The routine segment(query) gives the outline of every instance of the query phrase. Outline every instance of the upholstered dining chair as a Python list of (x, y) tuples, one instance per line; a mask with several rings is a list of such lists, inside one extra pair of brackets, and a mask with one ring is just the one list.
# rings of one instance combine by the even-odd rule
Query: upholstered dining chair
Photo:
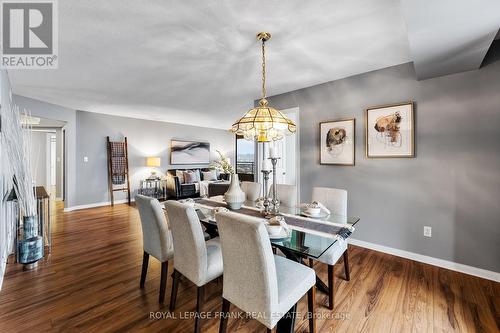
[(229, 311), (231, 304), (235, 305), (244, 312), (258, 314), (255, 318), (267, 327), (268, 332), (273, 329), (281, 318), (307, 293), (308, 297), (309, 324), (310, 332), (315, 332), (314, 300), (316, 279), (314, 270), (306, 266), (280, 256), (273, 255), (268, 234), (264, 225), (260, 219), (231, 212), (217, 213), (216, 217), (221, 243), (224, 269), (223, 282), (223, 301), (220, 328), (219, 332), (226, 332)]
[[(280, 201), (280, 205), (288, 207), (295, 207), (297, 204), (297, 187), (294, 185), (280, 184), (276, 184), (277, 190), (277, 197)], [(272, 197), (272, 185), (269, 191), (269, 197)]]
[[(176, 250), (174, 256), (174, 270), (171, 299), (170, 300), (170, 311), (174, 311), (176, 302), (178, 286), (180, 275), (183, 275), (197, 286), (197, 300), (196, 311), (199, 315), (204, 300), (205, 285), (209, 282), (221, 276), (223, 271), (222, 255), (221, 251), (220, 242), (218, 237), (205, 241), (201, 224), (197, 214), (194, 208), (185, 204), (174, 201), (167, 201), (165, 205), (172, 232), (174, 247)], [(195, 319), (195, 332), (200, 332), (201, 326), (200, 316), (197, 315)]]
[(246, 200), (252, 201), (256, 201), (260, 196), (261, 190), (262, 185), (256, 182), (251, 182), (243, 181), (240, 186), (243, 192), (245, 192), (246, 196)]
[(174, 251), (172, 237), (164, 212), (161, 205), (157, 199), (141, 195), (135, 195), (135, 201), (139, 211), (143, 236), (143, 257), (142, 270), (140, 282), (140, 288), (144, 288), (150, 255), (161, 261), (161, 272), (160, 285), (159, 302), (163, 303), (164, 299), (168, 272), (168, 261), (174, 257)]
[[(317, 260), (320, 262), (328, 265), (328, 278), (329, 300), (329, 305), (328, 307), (331, 311), (334, 307), (334, 266), (342, 255), (343, 256), (345, 275), (347, 281), (349, 281), (350, 277), (348, 257), (348, 248), (346, 240), (338, 240), (322, 255)], [(342, 189), (329, 188), (323, 187), (314, 187), (313, 189), (312, 200), (319, 202), (326, 206), (331, 213), (340, 215), (347, 216), (347, 191)], [(313, 259), (309, 259), (309, 266), (313, 267)]]

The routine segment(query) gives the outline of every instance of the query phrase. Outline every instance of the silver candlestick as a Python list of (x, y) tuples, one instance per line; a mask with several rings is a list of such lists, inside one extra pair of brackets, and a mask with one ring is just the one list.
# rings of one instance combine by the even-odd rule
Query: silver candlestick
[(272, 166), (273, 179), (272, 196), (271, 204), (272, 204), (271, 214), (274, 215), (278, 215), (280, 214), (279, 210), (279, 206), (280, 204), (279, 199), (277, 196), (277, 186), (276, 167), (278, 159), (281, 159), (278, 157), (270, 157), (269, 159), (271, 160)]
[(268, 186), (269, 174), (273, 171), (269, 170), (260, 170), (263, 174), (263, 197), (262, 197), (264, 209), (263, 213), (267, 215), (271, 212), (269, 208), (271, 204), (271, 200), (269, 198), (267, 192)]

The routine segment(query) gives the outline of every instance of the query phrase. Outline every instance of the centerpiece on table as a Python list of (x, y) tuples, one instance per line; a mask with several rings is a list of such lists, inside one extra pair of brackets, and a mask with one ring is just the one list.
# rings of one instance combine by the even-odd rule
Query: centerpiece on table
[(240, 186), (238, 174), (235, 172), (233, 167), (230, 162), (230, 159), (217, 150), (217, 152), (219, 155), (219, 160), (214, 162), (210, 168), (217, 170), (222, 174), (229, 176), (223, 179), (230, 179), (230, 184), (229, 188), (225, 194), (224, 193), (224, 198), (227, 204), (230, 209), (235, 210), (240, 209), (242, 205), (246, 199), (246, 194), (242, 190)]
[(216, 150), (219, 156), (218, 160), (213, 162), (210, 166), (210, 169), (215, 170), (219, 173), (221, 179), (225, 180), (229, 180), (231, 174), (235, 174), (234, 169), (230, 161), (230, 158), (227, 157), (218, 150)]

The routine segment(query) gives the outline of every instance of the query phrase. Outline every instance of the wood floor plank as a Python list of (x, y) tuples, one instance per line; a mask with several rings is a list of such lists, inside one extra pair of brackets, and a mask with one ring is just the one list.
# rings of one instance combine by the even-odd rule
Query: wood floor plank
[[(168, 312), (173, 264), (169, 266), (165, 304), (158, 304), (160, 280), (160, 263), (151, 258), (144, 289), (139, 288), (142, 260), (142, 237), (138, 213), (134, 206), (120, 205), (64, 213), (60, 202), (53, 208), (53, 252), (32, 271), (23, 271), (20, 265), (9, 263), (0, 295), (0, 332), (191, 332), (194, 327), (194, 318), (186, 318), (196, 307), (196, 287), (185, 279), (181, 279), (176, 310), (172, 313)], [(342, 260), (335, 266), (335, 309), (331, 311), (327, 309), (328, 299), (327, 294), (316, 292), (318, 332), (498, 332), (500, 323), (500, 284), (494, 282), (358, 247), (349, 246), (349, 257), (351, 268), (351, 281), (345, 281)], [(213, 317), (202, 320), (202, 332), (218, 332), (219, 318), (214, 315), (221, 310), (222, 282), (213, 280), (207, 287), (203, 311)], [(266, 332), (265, 327), (255, 320), (245, 317), (243, 313), (233, 305), (230, 312), (235, 316), (239, 314), (242, 318), (229, 318), (228, 332)], [(302, 297), (297, 308), (296, 332), (308, 332), (307, 297)], [(316, 262), (314, 269), (323, 280), (327, 281), (327, 266)], [(151, 317), (151, 313), (159, 317)]]

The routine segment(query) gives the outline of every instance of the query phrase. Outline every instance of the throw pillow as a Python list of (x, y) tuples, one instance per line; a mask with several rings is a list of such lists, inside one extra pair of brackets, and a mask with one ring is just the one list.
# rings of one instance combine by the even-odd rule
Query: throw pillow
[(213, 181), (217, 180), (217, 175), (215, 170), (211, 170), (213, 171), (203, 172), (202, 171), (203, 176), (203, 180), (208, 181)]
[(176, 170), (176, 175), (179, 179), (180, 184), (186, 183), (185, 182), (184, 171), (180, 170)]
[(199, 182), (198, 172), (188, 171), (184, 173), (184, 175), (185, 183), (190, 184), (194, 183)]
[(201, 177), (200, 170), (198, 169), (194, 169), (193, 172), (194, 172), (196, 176), (197, 182), (200, 182), (201, 181)]

